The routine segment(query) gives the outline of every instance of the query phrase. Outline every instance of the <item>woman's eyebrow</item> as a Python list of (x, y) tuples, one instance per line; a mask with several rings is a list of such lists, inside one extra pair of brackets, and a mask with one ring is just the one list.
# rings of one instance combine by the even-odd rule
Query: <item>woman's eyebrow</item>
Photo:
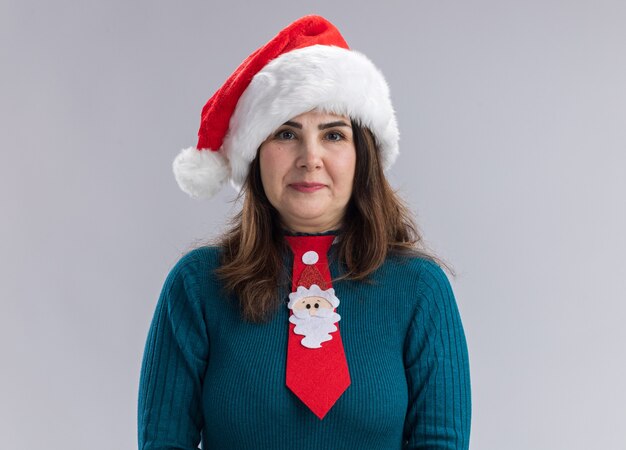
[[(318, 125), (318, 129), (321, 130), (327, 129), (329, 128), (341, 126), (346, 127), (352, 127), (343, 121), (334, 121), (332, 122), (326, 123)], [(283, 124), (283, 126), (290, 126), (294, 128), (301, 129), (303, 128), (303, 125), (300, 123), (292, 121), (288, 121)]]
[(302, 129), (302, 124), (301, 124), (297, 122), (289, 121), (288, 121), (284, 123), (283, 126), (285, 125), (293, 127), (298, 129)]
[(332, 122), (318, 125), (318, 130), (323, 130), (329, 128), (341, 126), (347, 127), (351, 127), (348, 124), (342, 121), (336, 121)]

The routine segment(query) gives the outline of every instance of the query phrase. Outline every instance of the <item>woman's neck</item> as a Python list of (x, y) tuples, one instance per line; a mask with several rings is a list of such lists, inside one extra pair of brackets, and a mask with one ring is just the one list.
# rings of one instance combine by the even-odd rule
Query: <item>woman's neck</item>
[(339, 229), (334, 229), (325, 231), (315, 232), (301, 231), (297, 231), (285, 229), (283, 229), (283, 233), (286, 235), (291, 236), (309, 236), (332, 235), (338, 235), (339, 233)]

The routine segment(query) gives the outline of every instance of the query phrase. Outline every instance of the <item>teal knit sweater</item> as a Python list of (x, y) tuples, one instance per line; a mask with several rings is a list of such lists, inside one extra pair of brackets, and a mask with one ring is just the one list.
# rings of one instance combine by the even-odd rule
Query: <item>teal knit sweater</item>
[[(470, 417), (470, 389), (467, 347), (456, 303), (446, 275), (435, 263), (421, 258), (389, 257), (371, 278), (371, 282), (335, 281), (333, 286), (340, 301), (340, 329), (351, 377), (351, 384), (323, 420), (318, 419), (284, 384), (288, 328), (287, 288), (280, 293), (285, 303), (266, 324), (253, 324), (241, 320), (236, 299), (225, 296), (213, 271), (219, 264), (219, 249), (205, 246), (190, 252), (175, 265), (164, 284), (148, 336), (141, 371), (138, 412), (139, 449), (197, 449), (201, 441), (203, 449), (385, 449), (467, 449), (469, 445)], [(332, 247), (329, 256), (331, 276), (340, 275)], [(292, 263), (287, 256), (285, 266), (290, 269)]]

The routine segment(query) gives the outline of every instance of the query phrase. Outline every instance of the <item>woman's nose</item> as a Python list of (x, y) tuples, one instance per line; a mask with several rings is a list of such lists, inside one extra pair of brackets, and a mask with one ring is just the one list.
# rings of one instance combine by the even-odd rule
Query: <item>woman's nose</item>
[(304, 168), (308, 170), (314, 170), (322, 167), (322, 150), (320, 143), (313, 139), (305, 139), (304, 137), (301, 141), (297, 163), (299, 168)]

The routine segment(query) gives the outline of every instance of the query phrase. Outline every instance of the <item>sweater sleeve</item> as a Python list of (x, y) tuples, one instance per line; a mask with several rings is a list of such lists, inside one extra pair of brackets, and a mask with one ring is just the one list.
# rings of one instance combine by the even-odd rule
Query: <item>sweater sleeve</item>
[(186, 450), (197, 449), (201, 439), (201, 431), (203, 422), (201, 402), (202, 390), (202, 378), (205, 370), (209, 352), (209, 343), (207, 331), (198, 295), (198, 278), (195, 274), (189, 257), (184, 257), (171, 271), (162, 289), (147, 337), (140, 378), (138, 410), (138, 438), (140, 450)]
[(467, 347), (460, 316), (450, 284), (443, 270), (433, 262), (424, 261), (421, 267), (418, 284), (419, 300), (405, 341), (405, 367), (409, 389), (409, 403), (405, 425), (404, 440), (405, 448), (416, 449), (469, 449), (471, 410), (469, 367)]

